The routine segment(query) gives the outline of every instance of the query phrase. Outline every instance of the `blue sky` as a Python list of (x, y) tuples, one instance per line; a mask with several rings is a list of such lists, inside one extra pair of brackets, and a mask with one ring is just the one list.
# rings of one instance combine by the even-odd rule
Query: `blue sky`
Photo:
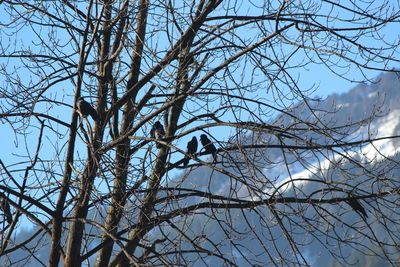
[[(296, 69), (295, 78), (300, 77), (299, 88), (303, 90), (314, 88), (315, 92), (311, 95), (325, 97), (333, 93), (341, 93), (346, 92), (356, 85), (336, 75), (319, 65), (310, 65), (305, 69)], [(32, 129), (29, 136), (26, 136), (26, 144), (22, 138), (18, 140), (15, 139), (12, 127), (7, 124), (0, 124), (0, 131), (1, 135), (0, 144), (0, 159), (8, 166), (12, 169), (18, 169), (25, 166), (10, 166), (17, 160), (16, 155), (20, 154), (22, 155), (26, 153), (26, 146), (30, 146), (33, 152), (36, 145), (38, 129)], [(48, 137), (44, 139), (45, 144), (44, 149), (49, 148), (49, 152), (41, 150), (41, 154), (46, 156), (50, 159), (56, 159), (51, 149), (58, 137), (47, 132)], [(71, 84), (65, 83), (67, 88), (54, 87), (54, 93), (65, 94), (65, 102), (72, 105), (72, 90), (70, 90)], [(364, 80), (364, 78), (358, 70), (351, 67), (345, 75), (346, 78), (354, 80)], [(220, 128), (216, 128), (214, 133), (224, 139), (229, 137), (230, 132)], [(372, 71), (365, 71), (368, 78), (372, 79), (377, 76), (380, 72)], [(71, 116), (70, 108), (65, 114), (59, 114), (69, 123)], [(398, 28), (393, 27), (386, 29), (386, 33), (395, 32), (400, 33)], [(29, 31), (25, 31), (23, 36), (29, 39)], [(0, 20), (3, 21), (5, 14), (0, 12)], [(65, 128), (59, 127), (63, 133), (68, 134)], [(180, 148), (185, 150), (186, 146), (184, 142)], [(82, 144), (79, 139), (78, 142), (82, 147)], [(61, 160), (64, 155), (60, 155)], [(81, 155), (84, 159), (86, 155)], [(399, 67), (397, 66), (388, 66), (391, 67)], [(23, 70), (20, 74), (23, 75)], [(5, 81), (0, 81), (1, 84)], [(83, 149), (79, 151), (85, 151)]]

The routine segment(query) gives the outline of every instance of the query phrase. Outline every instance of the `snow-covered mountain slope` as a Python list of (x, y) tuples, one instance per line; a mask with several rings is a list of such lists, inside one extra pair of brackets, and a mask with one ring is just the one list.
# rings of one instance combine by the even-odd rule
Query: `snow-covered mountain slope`
[[(319, 158), (314, 160), (314, 164), (306, 168), (297, 167), (292, 169), (300, 169), (299, 171), (291, 173), (289, 177), (286, 177), (279, 181), (276, 186), (279, 190), (280, 193), (289, 192), (295, 184), (299, 188), (307, 182), (306, 179), (328, 171), (333, 166), (331, 165), (348, 163), (347, 158), (356, 158), (365, 163), (370, 164), (379, 164), (383, 161), (393, 157), (397, 153), (400, 151), (400, 146), (397, 145), (398, 135), (399, 135), (398, 128), (400, 124), (400, 109), (396, 109), (388, 112), (385, 116), (378, 118), (366, 126), (361, 127), (347, 139), (352, 140), (375, 140), (360, 146), (359, 150), (348, 151), (344, 152), (340, 151), (329, 158)], [(268, 175), (268, 169), (265, 174)]]

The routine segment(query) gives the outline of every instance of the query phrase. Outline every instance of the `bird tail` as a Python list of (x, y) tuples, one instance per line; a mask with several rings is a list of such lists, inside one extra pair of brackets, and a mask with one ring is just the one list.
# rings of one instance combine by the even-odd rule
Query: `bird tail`
[(189, 157), (185, 156), (183, 160), (183, 166), (186, 167), (187, 167), (188, 163), (189, 163), (190, 159)]
[(97, 113), (96, 112), (92, 112), (90, 115), (94, 121), (97, 121), (98, 119)]
[(12, 217), (11, 213), (5, 212), (7, 213), (5, 213), (8, 224), (11, 224), (13, 220)]

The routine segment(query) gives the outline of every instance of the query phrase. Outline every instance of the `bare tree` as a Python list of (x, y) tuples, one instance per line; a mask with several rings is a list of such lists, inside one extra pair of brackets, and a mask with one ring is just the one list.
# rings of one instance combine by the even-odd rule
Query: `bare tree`
[[(376, 255), (394, 265), (399, 263), (399, 180), (394, 171), (399, 167), (397, 160), (389, 159), (389, 163), (357, 156), (362, 147), (373, 143), (375, 135), (357, 136), (360, 127), (367, 127), (379, 112), (378, 107), (362, 119), (352, 122), (336, 120), (334, 111), (318, 107), (310, 96), (316, 88), (303, 88), (300, 74), (312, 66), (319, 66), (321, 72), (329, 71), (344, 79), (353, 80), (346, 74), (351, 70), (364, 75), (366, 70), (397, 72), (391, 69), (399, 63), (399, 34), (385, 35), (399, 23), (399, 3), (395, 1), (360, 1), (343, 3), (336, 1), (249, 1), (211, 0), (189, 1), (91, 1), (1, 1), (1, 129), (11, 129), (18, 149), (12, 157), (1, 161), (0, 197), (10, 205), (13, 220), (4, 219), (0, 252), (5, 264), (20, 265), (33, 261), (50, 266), (79, 266), (83, 263), (96, 266), (161, 265), (173, 266), (198, 264), (251, 265), (311, 265), (306, 249), (317, 245), (341, 263), (349, 263), (350, 255), (344, 251), (349, 247), (367, 255)], [(35, 231), (23, 240), (17, 240), (15, 234), (22, 221), (35, 224)], [(50, 245), (48, 263), (38, 259), (37, 249)], [(14, 261), (10, 255), (17, 250), (28, 250), (28, 257)], [(307, 177), (293, 176), (298, 166), (314, 171)], [(94, 121), (77, 104), (83, 95)], [(194, 135), (199, 139), (197, 151), (188, 143)]]

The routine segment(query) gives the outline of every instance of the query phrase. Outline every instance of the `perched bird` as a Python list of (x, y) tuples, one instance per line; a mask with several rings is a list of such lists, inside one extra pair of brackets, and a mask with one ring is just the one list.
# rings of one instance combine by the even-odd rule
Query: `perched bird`
[(0, 205), (0, 209), (3, 211), (4, 215), (5, 216), (8, 223), (9, 224), (11, 224), (13, 220), (12, 218), (11, 209), (10, 211), (10, 206), (6, 198), (2, 197), (1, 198)]
[(217, 155), (216, 148), (213, 143), (211, 143), (210, 139), (204, 134), (203, 133), (200, 137), (201, 142), (207, 154), (212, 154), (215, 162), (216, 158), (217, 160)]
[[(165, 137), (165, 132), (163, 127), (161, 123), (158, 121), (156, 122), (155, 122), (150, 132), (152, 138), (155, 138), (156, 140), (160, 140)], [(157, 148), (161, 148), (162, 146), (163, 145), (157, 142), (156, 146)]]
[(361, 204), (359, 200), (355, 198), (351, 195), (348, 196), (350, 197), (346, 201), (356, 212), (360, 214), (365, 218), (369, 217), (368, 216), (364, 208)]
[(79, 111), (83, 117), (88, 117), (86, 116), (90, 115), (94, 121), (96, 121), (98, 118), (96, 110), (86, 101), (85, 102), (84, 97), (80, 97), (78, 100), (77, 105), (77, 107)]
[[(193, 155), (197, 152), (198, 146), (198, 142), (196, 137), (194, 135), (192, 139), (192, 140), (187, 143), (187, 154)], [(189, 156), (185, 156), (183, 163), (184, 167), (188, 167), (187, 166), (190, 160), (190, 158)]]

